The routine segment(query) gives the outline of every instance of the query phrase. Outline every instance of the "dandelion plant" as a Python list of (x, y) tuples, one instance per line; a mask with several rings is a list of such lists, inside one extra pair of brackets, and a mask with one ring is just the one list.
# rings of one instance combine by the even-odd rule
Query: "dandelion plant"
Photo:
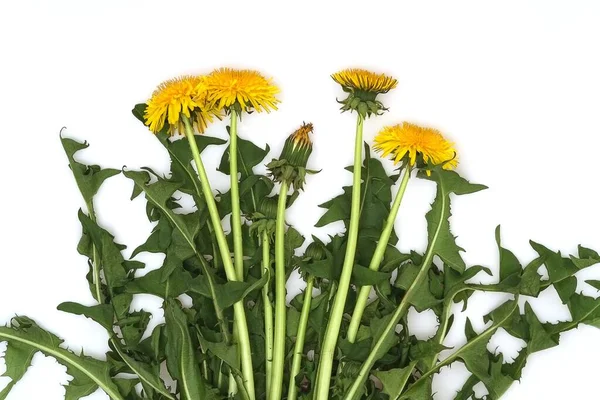
[[(65, 387), (65, 399), (78, 400), (100, 389), (112, 400), (192, 400), (215, 399), (265, 400), (425, 400), (434, 398), (432, 379), (444, 367), (462, 362), (470, 374), (457, 393), (442, 395), (460, 400), (500, 398), (516, 380), (520, 380), (529, 355), (559, 345), (560, 334), (584, 324), (600, 327), (600, 300), (577, 292), (577, 273), (600, 262), (599, 252), (579, 245), (577, 254), (567, 255), (531, 240), (536, 257), (524, 264), (502, 244), (500, 227), (494, 232), (500, 257), (498, 268), (467, 265), (450, 227), (451, 203), (487, 188), (461, 177), (458, 146), (438, 129), (406, 122), (380, 127), (376, 117), (388, 111), (383, 96), (398, 85), (395, 77), (360, 69), (346, 69), (331, 75), (344, 93), (340, 109), (356, 118), (354, 163), (346, 169), (352, 174), (352, 184), (320, 206), (324, 210), (315, 228), (341, 221), (345, 229), (323, 240), (316, 229), (309, 241), (291, 225), (291, 206), (319, 170), (310, 157), (321, 133), (312, 122), (291, 121), (287, 132), (273, 132), (273, 141), (283, 145), (278, 157), (252, 142), (243, 122), (247, 114), (277, 111), (280, 88), (258, 71), (220, 68), (206, 74), (182, 76), (160, 84), (145, 103), (136, 104), (132, 114), (158, 139), (170, 161), (170, 172), (161, 176), (148, 167), (116, 169), (81, 163), (76, 155), (88, 145), (60, 134), (68, 164), (85, 205), (78, 213), (82, 235), (76, 250), (88, 260), (87, 284), (94, 304), (61, 303), (57, 310), (90, 318), (108, 333), (109, 352), (101, 360), (65, 348), (61, 339), (26, 316), (17, 316), (0, 328), (0, 340), (9, 343), (4, 357), (10, 382), (0, 392), (0, 400), (6, 399), (24, 375), (37, 351), (56, 359), (72, 378)], [(131, 183), (131, 199), (144, 196), (147, 216), (154, 229), (127, 259), (114, 234), (100, 224), (93, 203), (101, 185), (119, 174)], [(425, 252), (400, 252), (396, 225), (404, 194), (419, 188), (410, 182), (421, 179), (436, 185), (436, 195), (426, 216), (428, 242)], [(466, 308), (474, 291), (507, 293), (511, 298), (483, 317), (485, 329), (476, 331), (470, 321), (455, 327), (453, 304), (461, 303)], [(553, 324), (540, 321), (530, 300), (551, 287), (572, 315), (568, 321)], [(513, 362), (505, 362), (501, 353), (488, 351), (488, 342), (500, 328), (526, 343)], [(423, 341), (414, 334), (406, 316), (412, 307), (419, 312), (431, 310), (440, 322), (433, 336)], [(165, 319), (149, 330), (150, 312), (131, 308), (135, 294), (146, 294), (161, 298)], [(206, 171), (204, 150), (210, 146), (223, 149), (217, 172)], [(304, 290), (287, 302), (286, 286), (295, 270), (305, 283)], [(459, 348), (448, 348), (446, 338), (451, 328), (463, 331), (467, 342)], [(136, 258), (141, 252), (165, 255), (159, 268), (150, 268)], [(229, 189), (221, 193), (212, 189), (213, 173), (229, 175)], [(208, 135), (219, 118), (228, 121), (226, 140)], [(379, 131), (372, 145), (362, 139), (365, 124)], [(192, 210), (179, 204), (182, 193), (194, 200)], [(480, 284), (482, 274), (493, 275), (496, 283)], [(257, 172), (259, 164), (266, 164), (265, 174)], [(483, 398), (475, 386), (485, 386)], [(586, 283), (600, 288), (596, 279)], [(181, 302), (183, 294), (192, 302)]]

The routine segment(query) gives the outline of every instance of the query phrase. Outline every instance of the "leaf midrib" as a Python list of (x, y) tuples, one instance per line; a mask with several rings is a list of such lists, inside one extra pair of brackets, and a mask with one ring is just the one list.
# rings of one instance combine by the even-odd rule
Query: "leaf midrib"
[[(184, 365), (184, 359), (185, 353), (183, 343), (180, 350), (180, 358), (179, 356), (180, 361), (181, 383), (184, 390), (186, 394), (185, 398), (188, 400), (191, 400), (190, 391), (187, 378), (186, 379), (187, 373), (186, 374), (187, 369)], [(182, 342), (185, 342), (186, 333), (184, 329), (178, 321), (177, 325), (182, 335)], [(188, 334), (189, 336), (189, 331)]]
[[(56, 350), (35, 342), (16, 336), (6, 333), (0, 332), (0, 337), (4, 337), (8, 339), (14, 340), (38, 349), (43, 352), (48, 354), (69, 364), (79, 370), (91, 379), (109, 395), (113, 400), (123, 400), (120, 394), (109, 387), (100, 379), (99, 379), (83, 365), (81, 365), (70, 357)], [(74, 354), (73, 357), (77, 357)]]

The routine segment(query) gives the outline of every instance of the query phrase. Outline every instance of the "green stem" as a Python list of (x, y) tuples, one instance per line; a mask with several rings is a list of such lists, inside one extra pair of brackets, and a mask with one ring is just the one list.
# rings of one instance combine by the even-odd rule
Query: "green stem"
[[(235, 396), (238, 392), (238, 384), (236, 380), (236, 378), (231, 371), (229, 371), (228, 378), (228, 398), (234, 398)], [(238, 357), (239, 359), (239, 354)]]
[[(100, 276), (100, 256), (97, 247), (92, 243), (92, 268), (93, 282), (95, 290), (95, 296), (98, 303), (103, 304), (103, 298), (101, 286), (102, 284)], [(96, 217), (93, 202), (93, 198), (90, 201), (86, 203), (88, 210), (89, 218), (94, 222), (96, 222)]]
[(237, 119), (237, 114), (233, 106), (230, 111), (230, 140), (229, 157), (231, 196), (232, 211), (231, 222), (233, 236), (234, 258), (235, 268), (239, 281), (244, 281), (243, 254), (243, 248), (241, 218), (238, 175)]
[(286, 277), (285, 254), (284, 239), (285, 241), (285, 212), (287, 201), (287, 195), (290, 183), (284, 180), (281, 184), (278, 203), (277, 212), (275, 242), (275, 323), (273, 349), (273, 356), (271, 385), (268, 398), (271, 400), (279, 400), (282, 396), (285, 355), (286, 319), (286, 289), (285, 285)]
[[(272, 374), (273, 352), (273, 308), (269, 297), (270, 279), (269, 279), (262, 288), (262, 295), (264, 311), (265, 339), (266, 390), (268, 400), (269, 391), (271, 386)], [(262, 236), (262, 249), (263, 253), (262, 264), (262, 274), (269, 274), (270, 262), (270, 253), (269, 234), (265, 229)]]
[[(243, 248), (241, 222), (241, 216), (239, 192), (238, 171), (237, 122), (237, 114), (234, 108), (230, 109), (230, 143), (229, 154), (231, 207), (232, 205), (231, 223), (233, 238), (234, 262), (235, 269), (239, 281), (244, 281), (243, 254)], [(229, 379), (229, 396), (232, 397), (237, 393), (237, 382), (230, 372)], [(234, 320), (234, 335), (237, 331), (237, 327)], [(238, 352), (238, 360), (242, 354)]]
[(308, 323), (308, 319), (311, 307), (314, 277), (310, 274), (307, 281), (307, 286), (305, 290), (303, 304), (300, 318), (298, 326), (290, 376), (288, 395), (287, 400), (296, 400), (297, 396), (297, 389), (295, 381), (295, 377), (300, 372), (302, 358), (304, 353), (304, 347), (306, 331)]
[[(221, 223), (221, 219), (218, 213), (216, 203), (212, 195), (212, 190), (196, 142), (192, 126), (189, 119), (183, 118), (185, 126), (185, 135), (188, 140), (204, 195), (207, 206), (219, 248), (221, 257), (226, 275), (229, 281), (238, 281), (237, 273), (233, 264), (225, 235)], [(250, 400), (254, 400), (255, 396), (254, 381), (252, 362), (252, 354), (244, 306), (242, 300), (233, 305), (236, 326), (237, 328), (236, 336), (241, 356), (242, 375)]]
[(333, 360), (342, 320), (345, 305), (350, 285), (350, 281), (355, 260), (360, 215), (362, 156), (363, 138), (363, 118), (358, 115), (356, 129), (353, 177), (353, 184), (351, 204), (351, 212), (346, 251), (338, 288), (331, 311), (330, 316), (321, 350), (318, 374), (315, 391), (315, 400), (325, 400), (329, 399), (330, 382), (333, 365)]
[[(377, 246), (370, 263), (369, 268), (374, 271), (378, 270), (383, 259), (391, 234), (393, 231), (395, 220), (410, 177), (411, 170), (409, 166), (404, 167), (403, 176), (384, 228), (380, 236)], [(354, 343), (361, 321), (363, 313), (368, 301), (368, 297), (371, 291), (371, 285), (360, 287), (359, 294), (351, 320), (348, 331), (347, 338), (350, 343)]]
[[(363, 383), (368, 377), (370, 371), (376, 361), (378, 356), (380, 357), (379, 353), (389, 334), (393, 332), (396, 326), (407, 310), (415, 290), (426, 276), (434, 257), (436, 244), (441, 231), (442, 221), (438, 221), (437, 227), (430, 243), (421, 267), (417, 275), (410, 286), (407, 290), (399, 305), (394, 312), (389, 322), (377, 340), (367, 358), (363, 363), (356, 379), (344, 398), (347, 400), (354, 400), (357, 396)], [(444, 209), (447, 197), (443, 196), (441, 209)]]
[(213, 262), (214, 268), (219, 268), (220, 266), (219, 257), (217, 247), (215, 241), (215, 237), (211, 222), (207, 224), (209, 232), (209, 233), (211, 237), (211, 243), (213, 254)]

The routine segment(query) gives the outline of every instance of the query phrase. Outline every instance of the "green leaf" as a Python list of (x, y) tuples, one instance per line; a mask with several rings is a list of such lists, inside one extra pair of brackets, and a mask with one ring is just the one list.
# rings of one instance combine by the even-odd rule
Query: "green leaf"
[(421, 379), (411, 386), (409, 388), (405, 393), (401, 395), (400, 400), (432, 400), (433, 397), (431, 385), (431, 377), (426, 379)]
[(584, 282), (590, 285), (595, 288), (595, 289), (600, 290), (600, 280), (587, 280)]
[(390, 281), (391, 273), (386, 272), (374, 271), (368, 268), (359, 265), (355, 265), (352, 271), (352, 283), (358, 286), (366, 286), (377, 285), (384, 281)]
[(77, 315), (82, 315), (93, 320), (103, 326), (110, 334), (112, 331), (114, 317), (113, 306), (106, 304), (100, 304), (92, 306), (86, 306), (72, 302), (63, 302), (57, 306), (57, 310)]
[[(441, 300), (434, 296), (430, 289), (432, 282), (431, 277), (433, 275), (429, 274), (414, 288), (412, 296), (409, 299), (410, 304), (412, 304), (418, 312), (421, 312), (432, 307), (441, 302)], [(420, 267), (411, 262), (403, 265), (400, 270), (394, 285), (395, 286), (404, 290), (408, 290), (419, 273)]]
[(142, 277), (136, 278), (129, 282), (125, 287), (126, 293), (135, 294), (145, 293), (154, 295), (164, 299), (176, 297), (186, 292), (189, 288), (192, 278), (189, 272), (180, 268), (173, 271), (166, 281), (162, 281), (162, 271), (159, 269), (151, 271)]
[[(192, 165), (193, 156), (190, 148), (188, 139), (184, 137), (174, 141), (170, 141), (170, 135), (166, 134), (159, 134), (157, 137), (161, 143), (167, 150), (171, 159), (171, 176), (168, 181), (180, 183), (182, 185), (177, 189), (194, 197), (199, 209), (201, 208), (200, 199), (203, 195), (200, 182), (197, 174)], [(200, 153), (201, 153), (208, 147), (214, 145), (221, 145), (227, 142), (221, 139), (204, 135), (193, 135)]]
[[(248, 140), (238, 137), (238, 170), (242, 179), (244, 179), (253, 174), (252, 169), (262, 161), (270, 151), (270, 148), (267, 144), (264, 149), (257, 146), (255, 144)], [(229, 145), (222, 156), (218, 170), (224, 174), (229, 175)]]
[(475, 376), (471, 375), (464, 384), (460, 391), (458, 392), (454, 398), (454, 400), (482, 400), (476, 398), (474, 390), (474, 386), (479, 383), (479, 379)]
[(529, 303), (525, 303), (525, 318), (529, 328), (529, 337), (527, 343), (527, 351), (529, 354), (557, 346), (559, 342), (559, 336), (557, 333), (553, 334), (548, 332), (544, 326), (539, 320), (532, 309)]
[(521, 273), (522, 267), (520, 263), (514, 254), (510, 251), (506, 249), (501, 246), (501, 230), (500, 226), (497, 226), (495, 233), (496, 242), (499, 250), (500, 266), (500, 281), (502, 282), (510, 276), (516, 273)]
[(14, 317), (9, 326), (0, 327), (0, 341), (8, 341), (9, 345), (16, 343), (21, 346), (19, 352), (11, 354), (11, 360), (15, 362), (17, 355), (21, 362), (28, 366), (31, 360), (29, 351), (23, 351), (27, 347), (41, 352), (48, 356), (56, 358), (58, 362), (66, 366), (68, 373), (74, 377), (73, 382), (67, 386), (68, 398), (76, 400), (85, 395), (90, 394), (90, 390), (99, 387), (113, 400), (124, 400), (115, 383), (110, 377), (109, 365), (105, 362), (81, 355), (77, 356), (70, 351), (60, 347), (62, 340), (41, 328), (31, 319), (24, 317)]
[(98, 191), (103, 182), (108, 178), (121, 173), (116, 169), (102, 169), (96, 165), (85, 165), (75, 160), (75, 154), (79, 151), (85, 149), (89, 146), (86, 142), (82, 143), (69, 138), (63, 138), (61, 135), (61, 141), (69, 162), (70, 168), (75, 178), (78, 187), (88, 207), (92, 204), (93, 198)]
[(227, 365), (236, 370), (240, 370), (240, 364), (237, 351), (237, 345), (228, 345), (223, 342), (209, 342), (201, 336), (199, 338), (202, 347), (209, 351), (219, 359), (224, 361)]
[[(181, 183), (170, 182), (158, 177), (156, 182), (150, 183), (150, 174), (146, 171), (125, 171), (124, 175), (134, 181), (135, 187), (140, 192), (144, 192), (148, 201), (159, 210), (159, 212), (167, 218), (173, 228), (172, 241), (167, 253), (167, 258), (161, 272), (161, 280), (166, 281), (176, 268), (181, 265), (184, 260), (194, 255), (196, 251), (194, 239), (199, 229), (198, 218), (192, 214), (185, 216), (186, 215), (177, 214), (169, 208), (168, 203), (174, 192), (181, 187)], [(134, 189), (134, 196), (138, 193)], [(202, 257), (199, 253), (197, 257)]]
[(203, 400), (206, 392), (205, 383), (201, 376), (198, 362), (196, 358), (195, 350), (189, 334), (187, 319), (183, 311), (177, 303), (177, 300), (168, 299), (165, 303), (165, 312), (167, 339), (166, 351), (167, 357), (167, 365), (170, 375), (177, 380), (180, 389), (182, 400)]
[(388, 395), (391, 400), (396, 400), (401, 394), (415, 366), (416, 362), (411, 362), (409, 365), (403, 368), (397, 368), (386, 371), (374, 371), (373, 375), (380, 380), (383, 386), (382, 392)]
[[(392, 319), (394, 315), (392, 313), (380, 318), (376, 318), (372, 319), (370, 327), (373, 346), (379, 339), (382, 335), (386, 335), (385, 340), (381, 346), (377, 349), (376, 354), (374, 359), (377, 360), (381, 359), (389, 350), (397, 344), (399, 339), (398, 336), (394, 330), (390, 331), (386, 331), (386, 327)], [(374, 349), (372, 347), (371, 351)]]
[(600, 255), (594, 250), (578, 245), (578, 257), (571, 256), (571, 259), (578, 269), (583, 269), (596, 264), (600, 263)]
[(114, 238), (109, 232), (102, 228), (94, 221), (80, 210), (78, 216), (84, 230), (98, 250), (102, 264), (102, 268), (104, 272), (105, 279), (109, 287), (114, 289), (124, 286), (130, 279), (129, 274), (130, 272), (124, 261), (121, 251), (124, 247), (114, 242)]
[(566, 331), (576, 327), (581, 323), (600, 328), (600, 298), (596, 299), (578, 294), (572, 294), (567, 305), (571, 314), (572, 321), (562, 322), (551, 326), (550, 331), (553, 333), (557, 333)]
[(470, 321), (467, 319), (466, 331), (466, 335), (469, 341), (442, 363), (447, 365), (452, 361), (458, 359), (463, 360), (468, 370), (484, 383), (490, 393), (491, 398), (498, 399), (502, 394), (495, 390), (498, 384), (502, 387), (512, 384), (512, 378), (497, 374), (491, 374), (492, 362), (490, 359), (490, 354), (487, 349), (487, 343), (496, 330), (506, 324), (516, 313), (518, 316), (518, 303), (515, 301), (510, 301), (503, 304), (489, 315), (493, 322), (484, 332), (477, 334), (473, 331)]
[[(233, 281), (222, 284), (216, 286), (215, 292), (217, 297), (217, 302), (221, 309), (225, 309), (242, 300), (249, 294), (254, 291), (258, 290), (268, 282), (269, 278), (269, 273), (266, 273), (259, 279), (252, 282), (248, 281)], [(213, 298), (207, 279), (201, 276), (190, 282), (189, 289), (208, 298)]]
[(450, 194), (462, 195), (476, 192), (487, 188), (486, 186), (470, 183), (455, 172), (442, 169), (443, 168), (439, 167), (433, 170), (430, 177), (424, 174), (420, 176), (437, 182), (436, 196), (431, 209), (426, 215), (428, 230), (428, 237), (429, 243), (435, 243), (433, 250), (435, 255), (439, 256), (444, 262), (457, 271), (462, 272), (465, 268), (465, 264), (458, 252), (465, 250), (456, 245), (455, 238), (450, 231), (449, 218), (451, 216), (450, 201)]
[(146, 385), (150, 386), (152, 389), (161, 394), (170, 400), (175, 400), (175, 398), (166, 388), (163, 381), (154, 373), (150, 367), (144, 363), (140, 362), (129, 356), (125, 352), (118, 343), (114, 343), (114, 348), (121, 358), (138, 377)]
[(35, 348), (19, 342), (9, 342), (4, 357), (6, 366), (6, 370), (3, 375), (12, 379), (5, 388), (0, 393), (0, 400), (4, 400), (10, 392), (15, 384), (23, 377), (30, 365), (34, 355), (38, 350)]

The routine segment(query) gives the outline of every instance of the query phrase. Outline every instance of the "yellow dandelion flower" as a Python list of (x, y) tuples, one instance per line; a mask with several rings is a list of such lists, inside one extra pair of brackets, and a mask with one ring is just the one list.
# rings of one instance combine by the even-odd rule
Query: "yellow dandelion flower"
[(337, 101), (342, 104), (341, 111), (356, 111), (362, 119), (369, 117), (374, 114), (379, 115), (388, 110), (377, 98), (378, 94), (386, 93), (397, 86), (397, 80), (389, 76), (383, 74), (379, 74), (362, 69), (346, 69), (330, 75), (334, 81), (341, 85), (343, 89), (348, 95), (346, 99)]
[(278, 87), (272, 83), (272, 80), (266, 78), (258, 72), (251, 70), (240, 70), (228, 68), (221, 68), (214, 71), (203, 79), (202, 85), (207, 94), (207, 101), (213, 106), (219, 109), (226, 109), (238, 105), (240, 111), (251, 108), (258, 112), (276, 110), (279, 102), (276, 96), (280, 91)]
[(444, 163), (443, 169), (452, 169), (456, 167), (458, 163), (456, 156), (456, 151), (453, 143), (446, 140), (438, 130), (405, 122), (401, 124), (386, 127), (379, 132), (375, 139), (375, 150), (382, 152), (382, 157), (392, 156), (395, 165), (407, 156), (411, 166), (415, 165), (419, 154), (425, 163), (435, 165)]
[(199, 132), (203, 133), (208, 123), (212, 122), (213, 117), (218, 116), (215, 110), (206, 107), (204, 99), (206, 95), (201, 92), (201, 85), (202, 77), (198, 76), (184, 76), (173, 79), (164, 82), (159, 85), (148, 102), (145, 112), (145, 116), (146, 124), (153, 133), (159, 133), (168, 123), (170, 133), (173, 134), (177, 131), (183, 131), (183, 124), (182, 115), (193, 120)]
[(348, 89), (374, 93), (386, 93), (397, 86), (397, 81), (395, 78), (382, 74), (375, 73), (367, 70), (354, 68), (356, 69), (346, 69), (333, 74), (332, 75), (333, 80), (345, 88)]

